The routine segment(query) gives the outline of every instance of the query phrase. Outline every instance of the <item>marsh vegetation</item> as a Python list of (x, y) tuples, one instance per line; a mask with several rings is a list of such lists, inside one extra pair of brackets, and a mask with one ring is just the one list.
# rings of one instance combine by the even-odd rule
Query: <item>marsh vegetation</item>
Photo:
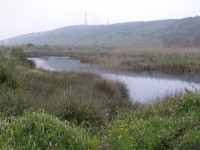
[(121, 48), (109, 47), (93, 46), (95, 47), (87, 46), (83, 47), (63, 46), (37, 46), (29, 48), (25, 48), (28, 55), (32, 57), (43, 56), (66, 56), (78, 59), (83, 62), (103, 67), (103, 68), (107, 68), (115, 70), (131, 71), (144, 72), (142, 71), (153, 72), (157, 72), (171, 74), (198, 74), (200, 70), (200, 48)]
[(34, 58), (29, 58), (27, 59), (34, 62), (37, 69), (42, 69), (50, 71), (55, 71), (64, 72), (69, 71), (93, 73), (97, 74), (107, 79), (122, 82), (127, 88), (128, 94), (130, 100), (135, 102), (137, 101), (141, 103), (151, 103), (157, 99), (161, 98), (167, 95), (174, 95), (179, 92), (184, 93), (184, 89), (188, 89), (193, 91), (200, 88), (198, 76), (194, 75), (190, 75), (189, 77), (182, 75), (177, 76), (173, 75), (166, 75), (158, 73), (138, 72), (116, 71), (109, 69), (103, 69), (102, 67), (80, 62), (80, 60), (74, 59), (67, 57), (57, 57), (53, 56), (49, 57), (45, 56), (44, 57)]
[[(200, 116), (199, 112), (200, 106), (200, 96), (198, 91), (194, 92), (189, 91), (184, 95), (179, 95), (176, 97), (166, 97), (164, 101), (154, 103), (150, 105), (146, 105), (135, 103), (129, 101), (126, 88), (122, 83), (104, 79), (97, 75), (92, 73), (58, 72), (52, 72), (41, 70), (35, 70), (30, 63), (26, 61), (26, 55), (21, 48), (15, 48), (1, 53), (0, 62), (0, 130), (0, 149), (28, 149), (32, 148), (39, 149), (136, 149), (200, 149)], [(175, 49), (168, 52), (163, 52), (158, 49), (141, 51), (118, 51), (110, 49), (113, 53), (113, 56), (106, 50), (89, 53), (90, 49), (85, 50), (76, 48), (58, 48), (57, 50), (53, 47), (40, 51), (41, 47), (31, 47), (24, 49), (29, 56), (42, 55), (53, 55), (72, 56), (86, 62), (97, 65), (115, 69), (119, 69), (136, 70), (127, 66), (127, 64), (120, 65), (124, 60), (135, 61), (133, 64), (139, 64), (144, 60), (143, 64), (147, 65), (153, 64), (155, 58), (155, 64), (160, 64), (164, 66), (168, 63), (175, 66), (180, 62), (184, 66), (196, 67), (197, 71), (183, 71), (186, 73), (198, 73), (199, 55), (198, 49), (193, 49), (189, 51), (182, 50), (179, 55)], [(111, 63), (110, 58), (116, 63)], [(163, 71), (154, 69), (154, 71)], [(154, 57), (151, 59), (143, 59)]]

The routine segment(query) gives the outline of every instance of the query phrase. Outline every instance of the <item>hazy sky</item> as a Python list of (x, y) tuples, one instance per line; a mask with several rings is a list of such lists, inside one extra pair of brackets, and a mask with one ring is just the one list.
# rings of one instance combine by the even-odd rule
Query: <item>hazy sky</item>
[(141, 21), (168, 19), (181, 18), (193, 16), (200, 15), (200, 0), (0, 0), (0, 40), (22, 34), (33, 32), (45, 31), (65, 26), (72, 25), (79, 25), (84, 24), (85, 13), (87, 10), (87, 16), (88, 24), (108, 24), (108, 17), (110, 23)]

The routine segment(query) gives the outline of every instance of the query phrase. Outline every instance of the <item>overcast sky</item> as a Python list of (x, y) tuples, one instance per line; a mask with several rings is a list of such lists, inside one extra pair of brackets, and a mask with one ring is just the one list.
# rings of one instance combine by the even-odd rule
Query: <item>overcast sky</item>
[(110, 24), (122, 22), (144, 21), (166, 19), (171, 19), (188, 17), (193, 16), (200, 15), (200, 0), (0, 0), (0, 40), (3, 39), (23, 34), (34, 32), (45, 31), (54, 29), (70, 25), (80, 25), (84, 24), (85, 20), (85, 12), (87, 12), (87, 18), (88, 24), (107, 24), (109, 19)]

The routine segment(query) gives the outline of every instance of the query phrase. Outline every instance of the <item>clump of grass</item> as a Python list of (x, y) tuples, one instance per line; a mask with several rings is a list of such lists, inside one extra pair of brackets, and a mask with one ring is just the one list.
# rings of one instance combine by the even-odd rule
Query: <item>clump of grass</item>
[(22, 62), (22, 61), (26, 61), (27, 60), (27, 56), (23, 49), (19, 47), (20, 48), (14, 48), (16, 47), (12, 48), (11, 55), (12, 58), (17, 59)]
[(106, 79), (104, 79), (99, 77), (95, 79), (94, 82), (94, 88), (95, 88), (106, 93), (111, 96), (120, 97), (118, 98), (126, 97), (124, 98), (128, 97), (128, 93), (126, 88), (125, 85), (124, 86), (121, 82), (117, 81), (114, 81)]
[(0, 85), (1, 87), (4, 86), (4, 88), (8, 88), (17, 89), (19, 87), (19, 83), (17, 78), (14, 74), (14, 71), (16, 71), (15, 68), (16, 65), (15, 62), (11, 61), (7, 58), (1, 54), (0, 55)]
[(108, 144), (110, 149), (199, 149), (200, 145), (200, 117), (199, 113), (200, 105), (200, 93), (189, 93), (176, 100), (170, 100), (158, 105), (154, 104), (154, 105), (141, 110), (137, 110), (131, 113), (125, 113), (125, 115), (118, 116), (118, 117), (114, 122), (110, 124), (109, 129), (107, 134), (107, 138)]
[(63, 113), (63, 117), (64, 119), (79, 125), (83, 125), (87, 127), (90, 127), (92, 125), (94, 127), (100, 127), (105, 125), (105, 117), (102, 116), (102, 113), (99, 113), (99, 110), (95, 110), (95, 106), (94, 106), (91, 104), (79, 104), (83, 102), (75, 102), (71, 101), (68, 105), (65, 106), (65, 111)]
[[(100, 127), (104, 125), (107, 121), (116, 116), (120, 109), (130, 108), (131, 104), (126, 94), (124, 86), (121, 84), (116, 82), (116, 83), (103, 80), (100, 76), (94, 74), (86, 73), (63, 73), (39, 71), (29, 73), (26, 71), (24, 75), (23, 84), (25, 89), (24, 96), (27, 106), (32, 108), (39, 109), (37, 108), (43, 109), (48, 112), (59, 116), (64, 119), (78, 123), (79, 125), (84, 122), (88, 125), (98, 126)], [(103, 90), (102, 85), (108, 89)]]
[(79, 150), (86, 149), (97, 150), (99, 145), (99, 141), (95, 137), (91, 137), (87, 134), (85, 130), (79, 127), (77, 127), (67, 122), (60, 121), (59, 119), (51, 115), (46, 114), (41, 112), (26, 111), (21, 117), (14, 117), (8, 118), (4, 120), (0, 120), (1, 127), (0, 128), (1, 135), (0, 136), (0, 149), (62, 149), (81, 149)]
[(1, 87), (0, 90), (1, 91), (0, 96), (0, 117), (5, 117), (14, 116), (12, 115), (16, 116), (21, 115), (26, 108), (25, 102), (22, 98), (22, 93), (21, 93), (22, 91), (17, 89), (13, 90), (9, 90)]
[(18, 72), (18, 71), (16, 68), (17, 65), (15, 61), (11, 61), (9, 58), (4, 56), (0, 54), (0, 114), (1, 112), (0, 116), (5, 116), (18, 115), (22, 113), (23, 111), (24, 105), (21, 98), (21, 85), (20, 78)]

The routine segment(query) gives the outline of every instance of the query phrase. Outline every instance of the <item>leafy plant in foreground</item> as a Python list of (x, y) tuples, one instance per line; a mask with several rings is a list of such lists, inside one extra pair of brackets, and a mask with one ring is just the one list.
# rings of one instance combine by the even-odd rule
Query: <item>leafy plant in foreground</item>
[(93, 150), (98, 149), (99, 142), (96, 138), (92, 138), (87, 134), (85, 130), (68, 123), (69, 122), (63, 122), (54, 116), (39, 112), (26, 111), (21, 117), (14, 117), (8, 118), (4, 120), (0, 119), (0, 125), (1, 123), (0, 130), (1, 133), (0, 138), (0, 149), (57, 149), (61, 150), (68, 149), (75, 150), (73, 149), (82, 150), (86, 150), (91, 149)]
[[(174, 107), (175, 103), (173, 104), (164, 103), (158, 107), (167, 108), (167, 115), (163, 115), (162, 109), (156, 108), (156, 105), (140, 112), (125, 113), (125, 115), (118, 116), (116, 120), (109, 125), (109, 129), (106, 138), (108, 142), (110, 149), (159, 149), (157, 150), (166, 149), (200, 149), (200, 116), (199, 112), (200, 108), (200, 97), (199, 93), (194, 93), (190, 92), (184, 95), (176, 102), (178, 105)], [(146, 111), (152, 114), (145, 117), (140, 114), (146, 114)]]

